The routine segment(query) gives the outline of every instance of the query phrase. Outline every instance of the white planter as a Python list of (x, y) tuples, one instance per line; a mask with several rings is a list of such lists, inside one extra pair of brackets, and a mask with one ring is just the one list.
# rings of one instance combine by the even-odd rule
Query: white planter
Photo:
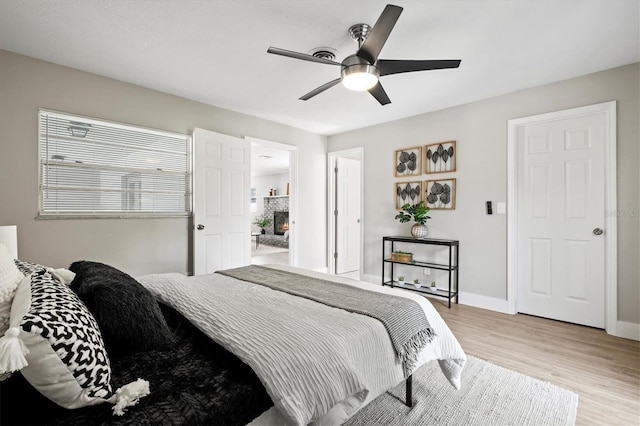
[(411, 234), (414, 238), (418, 238), (422, 239), (427, 238), (427, 237), (429, 233), (429, 229), (427, 225), (423, 225), (418, 223), (416, 223), (412, 226), (411, 230)]

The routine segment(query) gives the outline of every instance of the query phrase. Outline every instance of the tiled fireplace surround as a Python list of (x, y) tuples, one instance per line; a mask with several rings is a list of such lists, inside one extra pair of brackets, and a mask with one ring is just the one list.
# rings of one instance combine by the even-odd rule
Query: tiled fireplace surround
[(288, 240), (285, 240), (285, 235), (274, 235), (274, 211), (282, 211), (289, 212), (289, 196), (267, 196), (263, 198), (263, 208), (264, 214), (272, 220), (271, 224), (265, 228), (266, 233), (260, 236), (260, 242), (269, 245), (281, 247), (288, 247)]

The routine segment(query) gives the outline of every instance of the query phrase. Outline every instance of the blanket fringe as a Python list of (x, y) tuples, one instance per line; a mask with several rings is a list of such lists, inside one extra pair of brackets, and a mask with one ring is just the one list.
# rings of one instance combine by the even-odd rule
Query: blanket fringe
[(127, 408), (136, 405), (142, 397), (149, 395), (150, 391), (149, 386), (149, 382), (140, 378), (135, 381), (128, 384), (117, 389), (113, 396), (107, 401), (113, 404), (112, 411), (114, 415), (123, 416)]
[(427, 329), (421, 330), (404, 343), (399, 357), (403, 364), (403, 368), (405, 379), (411, 375), (417, 362), (418, 355), (424, 346), (431, 342), (436, 335), (435, 331), (430, 327)]

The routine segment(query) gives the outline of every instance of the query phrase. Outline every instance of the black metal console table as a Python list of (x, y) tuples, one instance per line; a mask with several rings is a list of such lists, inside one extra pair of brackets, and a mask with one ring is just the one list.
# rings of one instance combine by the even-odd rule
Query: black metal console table
[[(454, 299), (457, 305), (459, 290), (458, 284), (459, 266), (459, 240), (433, 239), (422, 239), (410, 237), (392, 236), (383, 236), (382, 253), (382, 285), (400, 288), (417, 292), (427, 295), (448, 299), (448, 307), (451, 308), (451, 300)], [(439, 270), (443, 270), (448, 272), (448, 289), (439, 289), (435, 291), (430, 290), (429, 286), (417, 287), (410, 283), (401, 283), (395, 280), (394, 267), (395, 264), (399, 264)], [(395, 243), (402, 243), (419, 244), (435, 246), (440, 246), (448, 248), (448, 263), (444, 264), (432, 262), (428, 260), (413, 260), (410, 262), (392, 260), (391, 254), (396, 248)], [(387, 270), (390, 270), (390, 278), (387, 280)]]

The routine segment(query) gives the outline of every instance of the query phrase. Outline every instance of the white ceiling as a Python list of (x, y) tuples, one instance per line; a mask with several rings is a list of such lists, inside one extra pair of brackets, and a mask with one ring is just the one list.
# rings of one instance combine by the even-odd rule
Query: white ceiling
[(156, 0), (0, 0), (0, 48), (315, 132), (329, 135), (469, 102), (640, 61), (639, 8), (638, 0), (567, 0), (435, 1), (399, 0), (391, 2), (405, 8), (379, 57), (385, 59), (462, 59), (460, 69), (430, 71), (384, 76), (381, 81), (393, 103), (382, 107), (367, 93), (352, 92), (339, 85), (305, 102), (297, 99), (312, 89), (339, 76), (339, 68), (265, 53), (269, 45), (305, 53), (325, 45), (338, 50), (338, 61), (358, 48), (346, 32), (351, 25), (362, 22), (373, 25), (388, 1), (364, 1), (238, 0), (232, 1)]
[(261, 176), (287, 172), (289, 169), (289, 159), (290, 151), (274, 148), (256, 143), (252, 143), (251, 148), (251, 176)]

